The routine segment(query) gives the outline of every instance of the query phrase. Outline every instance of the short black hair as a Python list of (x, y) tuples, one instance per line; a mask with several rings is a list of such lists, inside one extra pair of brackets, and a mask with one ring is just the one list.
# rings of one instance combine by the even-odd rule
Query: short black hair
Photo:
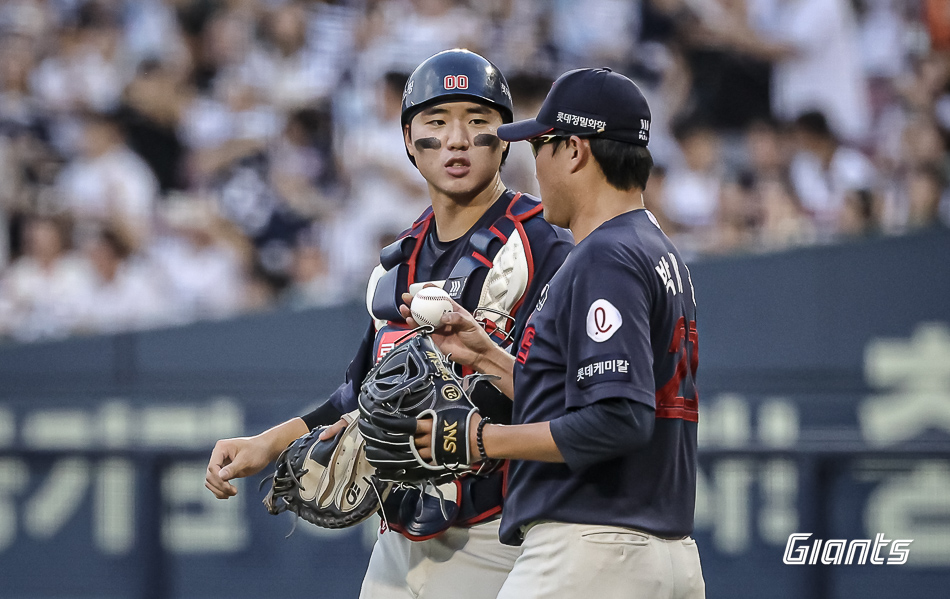
[(700, 117), (693, 115), (676, 118), (671, 125), (671, 132), (674, 138), (681, 143), (685, 140), (697, 134), (703, 133), (714, 132), (715, 130), (711, 124), (706, 120)]
[(383, 77), (384, 85), (394, 93), (401, 96), (409, 78), (409, 74), (399, 71), (387, 71)]
[(803, 132), (808, 133), (827, 139), (833, 139), (835, 136), (824, 113), (817, 111), (810, 111), (802, 114), (795, 119), (794, 124), (796, 128)]
[(645, 189), (654, 162), (648, 147), (598, 137), (590, 138), (591, 152), (611, 186), (622, 191), (628, 191), (633, 188)]

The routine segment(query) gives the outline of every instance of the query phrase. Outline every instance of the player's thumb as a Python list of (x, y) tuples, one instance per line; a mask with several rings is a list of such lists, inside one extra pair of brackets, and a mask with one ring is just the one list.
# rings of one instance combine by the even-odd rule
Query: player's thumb
[(464, 320), (463, 316), (459, 313), (454, 311), (452, 312), (446, 312), (442, 314), (441, 320), (441, 324), (445, 326), (450, 325), (456, 325), (461, 324)]
[(219, 476), (223, 481), (228, 481), (234, 478), (239, 478), (242, 474), (241, 472), (244, 466), (237, 458), (233, 461), (219, 470)]
[(468, 313), (454, 311), (444, 313), (441, 320), (442, 326), (453, 326), (457, 332), (478, 326)]

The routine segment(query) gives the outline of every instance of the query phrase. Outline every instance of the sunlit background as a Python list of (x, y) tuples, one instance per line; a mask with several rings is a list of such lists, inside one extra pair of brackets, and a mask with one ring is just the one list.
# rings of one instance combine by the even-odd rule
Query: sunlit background
[[(399, 121), (402, 88), (414, 66), (438, 51), (461, 46), (483, 54), (507, 74), (518, 118), (533, 116), (555, 77), (572, 67), (608, 66), (636, 80), (653, 108), (650, 146), (657, 164), (643, 199), (689, 260), (699, 300), (702, 471), (697, 505), (697, 531), (710, 597), (937, 597), (950, 586), (950, 160), (950, 0), (64, 0), (0, 2), (0, 599), (256, 597), (265, 593), (307, 597), (355, 597), (376, 526), (330, 534), (302, 521), (288, 541), (291, 520), (266, 516), (253, 478), (234, 501), (216, 502), (201, 484), (206, 457), (217, 438), (253, 433), (312, 408), (336, 387), (366, 325), (365, 284), (379, 252), (429, 204), (425, 182), (406, 157)], [(797, 531), (825, 539), (913, 539), (908, 565), (784, 565), (787, 536)], [(509, 188), (538, 192), (528, 144), (514, 144), (501, 175)]]

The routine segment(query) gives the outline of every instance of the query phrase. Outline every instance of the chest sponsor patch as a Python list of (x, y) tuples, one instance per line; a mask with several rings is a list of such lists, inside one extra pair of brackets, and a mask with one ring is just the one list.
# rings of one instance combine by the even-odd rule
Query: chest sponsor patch
[(622, 317), (618, 309), (608, 301), (604, 299), (598, 299), (592, 303), (587, 313), (586, 326), (586, 330), (589, 337), (594, 341), (599, 343), (610, 339), (622, 325)]
[(377, 336), (375, 343), (375, 363), (378, 363), (387, 354), (394, 349), (398, 341), (415, 336), (415, 334), (409, 334), (409, 331), (404, 329), (391, 329), (387, 330), (383, 329)]
[(577, 369), (576, 380), (578, 387), (585, 388), (597, 383), (614, 381), (627, 382), (631, 381), (630, 368), (630, 361), (628, 356), (624, 354), (603, 354), (591, 358), (582, 362)]

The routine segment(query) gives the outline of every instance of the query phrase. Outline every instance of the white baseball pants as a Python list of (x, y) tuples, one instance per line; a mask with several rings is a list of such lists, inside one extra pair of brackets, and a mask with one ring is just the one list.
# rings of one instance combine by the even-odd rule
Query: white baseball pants
[(668, 540), (630, 529), (608, 526), (542, 522), (530, 527), (527, 531), (521, 554), (498, 595), (498, 599), (705, 599), (705, 588), (697, 546), (693, 539)]
[(439, 536), (429, 540), (417, 542), (409, 540), (397, 532), (389, 531), (378, 536), (361, 589), (360, 599), (495, 599), (522, 548), (503, 545), (498, 539), (499, 519), (467, 528), (452, 527)]

